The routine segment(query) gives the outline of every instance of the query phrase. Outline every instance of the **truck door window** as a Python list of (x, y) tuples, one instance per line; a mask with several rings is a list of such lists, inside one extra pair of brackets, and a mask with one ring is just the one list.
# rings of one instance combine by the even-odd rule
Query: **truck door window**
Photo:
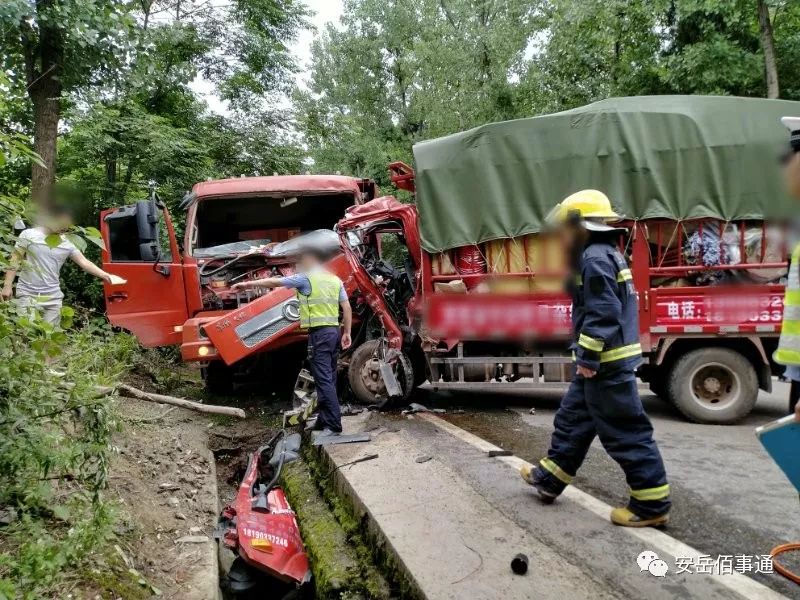
[[(142, 256), (140, 233), (137, 223), (137, 205), (122, 207), (116, 211), (106, 216), (109, 234), (109, 250), (112, 262), (153, 262), (153, 260)], [(159, 262), (170, 262), (172, 258), (169, 232), (164, 225), (163, 213), (159, 209), (158, 238), (160, 253)]]

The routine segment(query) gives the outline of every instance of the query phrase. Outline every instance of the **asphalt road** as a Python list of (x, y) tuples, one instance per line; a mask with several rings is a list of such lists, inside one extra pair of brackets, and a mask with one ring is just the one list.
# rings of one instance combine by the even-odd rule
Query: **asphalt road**
[[(788, 385), (775, 381), (773, 394), (761, 393), (754, 412), (736, 426), (711, 426), (688, 423), (671, 406), (642, 388), (643, 403), (654, 424), (657, 440), (666, 464), (673, 494), (674, 505), (668, 534), (713, 557), (720, 555), (764, 555), (781, 542), (800, 541), (800, 504), (797, 493), (764, 451), (754, 435), (755, 427), (785, 415), (787, 409)], [(543, 392), (535, 394), (517, 395), (430, 394), (423, 400), (430, 406), (448, 408), (447, 420), (531, 462), (537, 462), (546, 452), (560, 393)], [(627, 489), (622, 470), (606, 455), (597, 439), (573, 485), (612, 505), (625, 504)], [(749, 573), (757, 580), (788, 596), (800, 598), (800, 588), (779, 576)], [(793, 567), (800, 567), (800, 556), (785, 559)]]

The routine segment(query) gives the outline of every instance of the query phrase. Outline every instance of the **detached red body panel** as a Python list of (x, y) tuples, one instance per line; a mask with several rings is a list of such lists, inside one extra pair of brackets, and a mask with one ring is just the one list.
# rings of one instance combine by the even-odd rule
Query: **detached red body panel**
[[(308, 335), (300, 329), (299, 316), (299, 306), (294, 289), (278, 288), (269, 293), (204, 325), (205, 333), (214, 346), (219, 356), (229, 365), (256, 352), (269, 348), (274, 349), (290, 343), (305, 340)], [(351, 272), (344, 255), (338, 255), (326, 263), (326, 269), (342, 278), (348, 293), (354, 292)]]
[(236, 553), (249, 565), (269, 575), (286, 582), (303, 583), (311, 578), (308, 559), (294, 512), (288, 502), (282, 489), (275, 488), (267, 492), (267, 507), (255, 508), (253, 490), (258, 477), (260, 454), (254, 453), (233, 504), (225, 508), (222, 515), (232, 525), (223, 533), (222, 540), (225, 545)]

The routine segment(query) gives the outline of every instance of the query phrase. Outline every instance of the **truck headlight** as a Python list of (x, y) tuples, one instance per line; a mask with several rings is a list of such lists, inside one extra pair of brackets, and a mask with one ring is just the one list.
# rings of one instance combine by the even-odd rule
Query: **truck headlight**
[(284, 305), (282, 311), (283, 316), (288, 320), (292, 321), (296, 321), (300, 319), (299, 301), (295, 300), (288, 300)]

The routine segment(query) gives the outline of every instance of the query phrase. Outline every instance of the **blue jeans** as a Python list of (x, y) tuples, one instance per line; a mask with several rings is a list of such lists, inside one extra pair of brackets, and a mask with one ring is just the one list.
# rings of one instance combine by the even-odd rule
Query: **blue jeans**
[(317, 393), (318, 417), (318, 425), (336, 432), (342, 432), (341, 413), (336, 387), (338, 353), (340, 337), (340, 327), (320, 327), (309, 329), (309, 359)]

